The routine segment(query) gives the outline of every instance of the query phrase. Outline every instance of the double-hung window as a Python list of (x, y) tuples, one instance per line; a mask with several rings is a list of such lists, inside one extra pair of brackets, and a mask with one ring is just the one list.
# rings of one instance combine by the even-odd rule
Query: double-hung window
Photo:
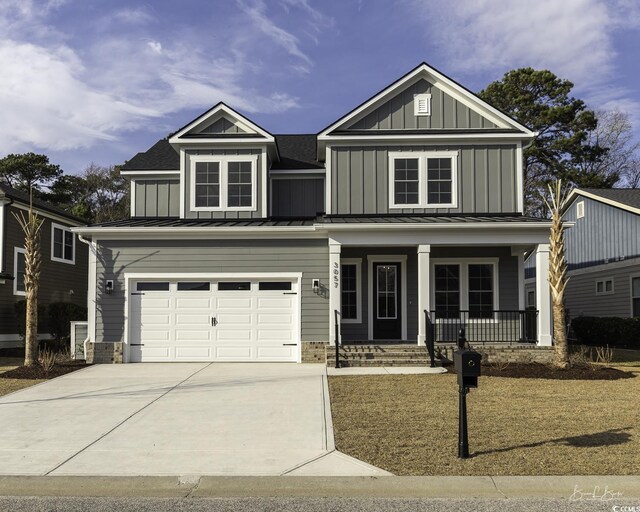
[(433, 304), (436, 311), (436, 318), (443, 319), (459, 318), (460, 311), (468, 311), (471, 319), (492, 319), (494, 311), (497, 307), (497, 282), (496, 275), (497, 263), (492, 261), (470, 261), (468, 262), (436, 262), (433, 267)]
[(191, 209), (197, 211), (253, 211), (257, 209), (256, 200), (257, 178), (257, 156), (253, 155), (227, 156), (205, 155), (192, 155), (191, 160)]
[(51, 235), (51, 260), (53, 261), (71, 264), (75, 264), (75, 236), (69, 228), (65, 226), (53, 223), (52, 222)]
[(457, 208), (457, 167), (458, 151), (434, 151), (432, 152), (389, 152), (389, 204), (390, 208)]
[(361, 323), (361, 259), (342, 259), (341, 264), (341, 321), (344, 323)]

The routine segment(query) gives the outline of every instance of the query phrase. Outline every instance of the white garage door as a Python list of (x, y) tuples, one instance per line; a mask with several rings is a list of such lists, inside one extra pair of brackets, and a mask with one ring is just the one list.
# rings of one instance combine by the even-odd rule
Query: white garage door
[(130, 306), (129, 362), (183, 361), (298, 361), (299, 347), (297, 321), (298, 301), (297, 282), (293, 280), (253, 279), (218, 280), (139, 280), (131, 283)]

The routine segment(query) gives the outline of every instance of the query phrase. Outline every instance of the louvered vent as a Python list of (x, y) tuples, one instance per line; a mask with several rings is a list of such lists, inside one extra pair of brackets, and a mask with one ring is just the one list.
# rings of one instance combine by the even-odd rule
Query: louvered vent
[(431, 111), (431, 94), (419, 94), (414, 96), (414, 114), (417, 116), (421, 116), (430, 115)]

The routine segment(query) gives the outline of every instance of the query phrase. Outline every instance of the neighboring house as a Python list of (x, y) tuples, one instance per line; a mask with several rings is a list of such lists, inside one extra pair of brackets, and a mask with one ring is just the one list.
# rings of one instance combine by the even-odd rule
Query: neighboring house
[[(44, 221), (41, 231), (41, 252), (42, 256), (40, 286), (38, 298), (40, 303), (45, 305), (54, 302), (71, 302), (83, 306), (87, 305), (88, 246), (78, 242), (78, 236), (71, 232), (71, 228), (84, 225), (83, 221), (45, 202), (33, 199), (34, 210)], [(6, 185), (0, 184), (0, 348), (21, 346), (25, 343), (19, 335), (15, 303), (25, 299), (24, 276), (25, 267), (24, 244), (24, 232), (14, 215), (27, 215), (30, 203), (29, 194), (14, 189)], [(48, 338), (46, 318), (41, 328), (41, 338)]]
[[(570, 316), (612, 316), (623, 317), (640, 316), (640, 189), (573, 189), (562, 218), (574, 225), (564, 233), (569, 280), (566, 288), (565, 305)], [(536, 270), (534, 260), (530, 257), (525, 264), (527, 303), (535, 303), (535, 286)]]
[[(338, 318), (343, 342), (401, 342), (424, 344), (428, 325), (435, 324), (438, 341), (453, 341), (458, 326), (466, 326), (468, 338), (478, 341), (518, 341), (532, 337), (523, 332), (524, 289), (523, 254), (536, 250), (541, 266), (548, 265), (548, 222), (523, 216), (522, 150), (537, 135), (427, 64), (422, 64), (317, 134), (273, 135), (222, 102), (123, 165), (122, 174), (132, 181), (131, 219), (75, 229), (91, 241), (90, 276), (89, 348), (98, 360), (145, 361), (302, 361), (310, 348), (333, 342)], [(542, 346), (552, 344), (548, 295), (537, 306), (537, 339)], [(546, 276), (538, 285), (548, 290)]]

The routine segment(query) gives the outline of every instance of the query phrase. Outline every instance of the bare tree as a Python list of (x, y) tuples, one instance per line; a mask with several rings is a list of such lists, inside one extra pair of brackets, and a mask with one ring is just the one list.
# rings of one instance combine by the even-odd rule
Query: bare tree
[(40, 277), (41, 258), (40, 241), (41, 230), (44, 220), (37, 216), (33, 209), (31, 201), (27, 216), (22, 212), (13, 214), (23, 230), (25, 238), (25, 268), (24, 281), (26, 300), (25, 343), (25, 357), (24, 366), (36, 365), (38, 361), (38, 296)]
[(640, 187), (640, 141), (634, 140), (633, 128), (627, 114), (618, 110), (611, 111), (598, 111), (596, 115), (598, 119), (597, 128), (587, 133), (590, 145), (597, 145), (607, 150), (600, 160), (594, 161), (586, 161), (581, 163), (579, 172), (585, 176), (594, 176), (603, 179), (619, 180), (617, 184), (632, 188)]
[(556, 180), (553, 185), (548, 184), (548, 197), (544, 198), (545, 203), (550, 211), (552, 224), (550, 234), (549, 259), (549, 273), (548, 278), (551, 290), (553, 310), (553, 335), (555, 350), (555, 365), (560, 368), (568, 368), (570, 364), (565, 316), (564, 297), (566, 287), (568, 280), (564, 241), (564, 226), (562, 216), (563, 210), (567, 203), (569, 192), (568, 186), (563, 188), (561, 180)]

